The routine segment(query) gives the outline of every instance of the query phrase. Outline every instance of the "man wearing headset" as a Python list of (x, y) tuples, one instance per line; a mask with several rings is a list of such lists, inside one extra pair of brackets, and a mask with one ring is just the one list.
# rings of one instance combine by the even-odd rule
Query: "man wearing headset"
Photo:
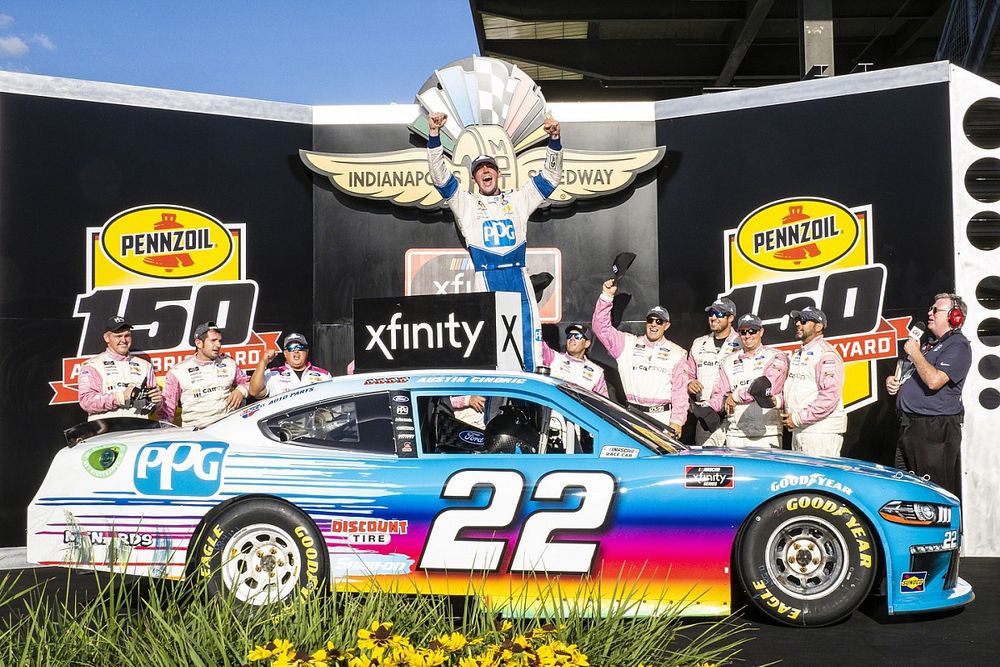
[(905, 343), (904, 351), (912, 365), (901, 377), (889, 376), (886, 381), (887, 393), (897, 396), (897, 411), (900, 422), (896, 453), (896, 467), (930, 479), (960, 497), (961, 493), (961, 429), (963, 416), (962, 389), (972, 361), (970, 341), (960, 332), (967, 313), (967, 306), (960, 296), (950, 293), (936, 294), (934, 303), (928, 312), (927, 328), (930, 336), (924, 345), (911, 338)]

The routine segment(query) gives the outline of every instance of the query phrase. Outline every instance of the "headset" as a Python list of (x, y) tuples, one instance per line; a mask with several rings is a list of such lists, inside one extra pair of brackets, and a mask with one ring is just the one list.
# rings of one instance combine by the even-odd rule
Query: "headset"
[(951, 329), (958, 329), (963, 325), (966, 318), (965, 312), (967, 307), (964, 301), (958, 294), (948, 293), (940, 296), (936, 298), (948, 298), (951, 302), (951, 306), (948, 312), (947, 317), (948, 322)]

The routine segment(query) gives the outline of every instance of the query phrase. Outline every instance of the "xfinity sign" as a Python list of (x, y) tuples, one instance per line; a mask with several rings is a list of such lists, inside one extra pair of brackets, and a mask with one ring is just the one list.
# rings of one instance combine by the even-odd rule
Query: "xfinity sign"
[(457, 368), (518, 370), (522, 367), (520, 295), (512, 293), (469, 293), (464, 294), (356, 300), (354, 306), (355, 319), (354, 334), (355, 364), (357, 372), (424, 368)]

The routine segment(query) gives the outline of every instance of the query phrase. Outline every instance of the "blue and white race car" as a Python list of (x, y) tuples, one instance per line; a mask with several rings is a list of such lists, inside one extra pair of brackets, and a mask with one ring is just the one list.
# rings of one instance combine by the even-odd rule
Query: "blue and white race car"
[[(732, 612), (734, 595), (745, 595), (762, 613), (789, 625), (818, 626), (849, 615), (871, 593), (884, 594), (891, 614), (938, 610), (967, 604), (974, 598), (970, 585), (958, 577), (961, 516), (958, 499), (937, 486), (895, 469), (848, 459), (823, 459), (789, 453), (687, 448), (666, 434), (658, 423), (575, 386), (539, 375), (488, 371), (407, 372), (346, 376), (265, 399), (200, 430), (151, 425), (150, 429), (94, 435), (58, 453), (28, 512), (28, 560), (37, 564), (93, 568), (175, 578), (204, 576), (211, 590), (252, 606), (285, 601), (331, 584), (340, 588), (390, 587), (394, 590), (480, 596), (501, 609), (531, 599), (571, 599), (580, 592), (610, 599), (623, 579), (641, 598), (629, 612), (648, 615), (685, 599), (688, 614), (718, 615)], [(457, 409), (468, 395), (485, 397), (483, 412)]]

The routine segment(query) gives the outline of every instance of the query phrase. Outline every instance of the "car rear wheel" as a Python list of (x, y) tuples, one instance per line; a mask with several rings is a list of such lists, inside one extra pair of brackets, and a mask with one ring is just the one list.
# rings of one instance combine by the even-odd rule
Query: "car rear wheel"
[(324, 539), (309, 518), (293, 507), (277, 500), (255, 498), (239, 501), (228, 507), (207, 524), (196, 545), (197, 572), (205, 580), (210, 595), (231, 598), (238, 606), (257, 607), (288, 603), (296, 597), (305, 597), (318, 590), (327, 577), (328, 556)]
[(744, 530), (738, 549), (739, 576), (744, 590), (754, 606), (770, 618), (788, 625), (819, 626), (833, 623), (849, 615), (866, 597), (876, 577), (877, 567), (876, 536), (864, 517), (838, 499), (818, 494), (774, 498), (752, 515)]

